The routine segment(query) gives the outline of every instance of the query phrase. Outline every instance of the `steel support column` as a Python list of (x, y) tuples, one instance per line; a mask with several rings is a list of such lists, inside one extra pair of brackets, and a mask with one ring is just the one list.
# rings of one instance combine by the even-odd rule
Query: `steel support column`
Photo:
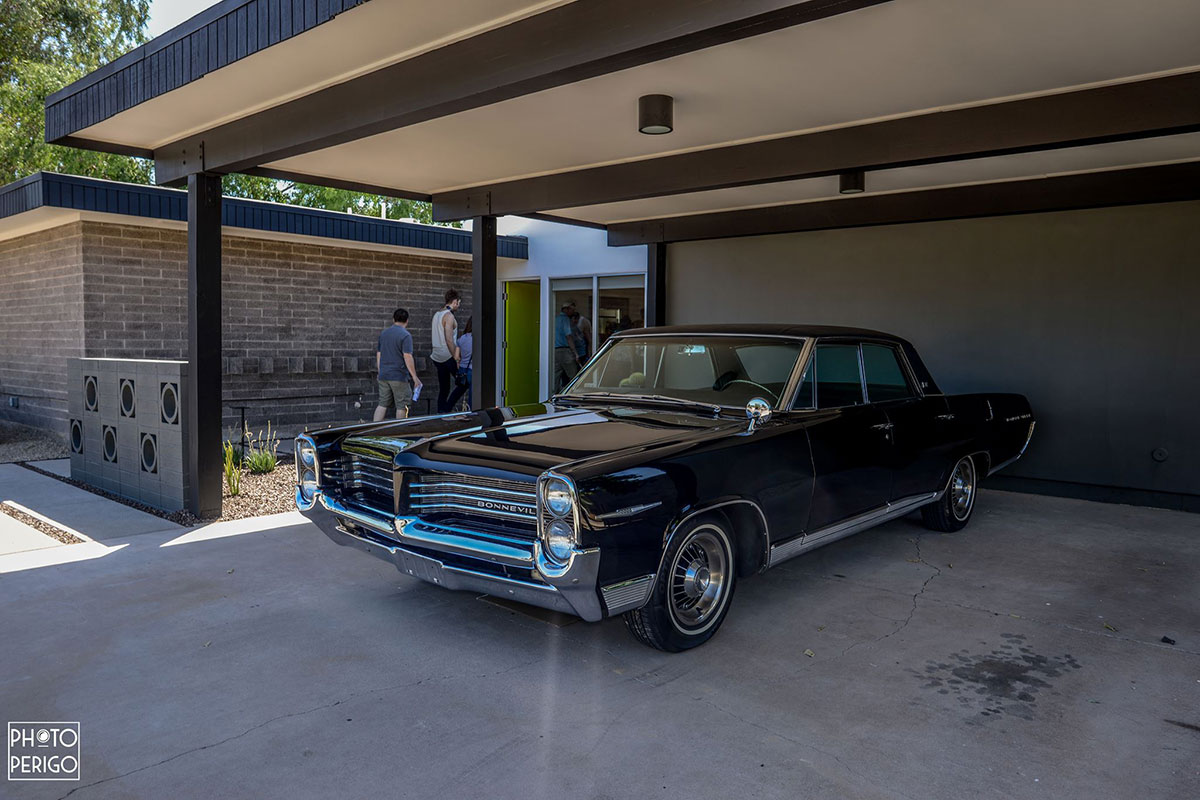
[(666, 325), (667, 244), (663, 242), (647, 244), (646, 312), (645, 323), (647, 327)]
[(495, 406), (497, 402), (497, 329), (498, 325), (497, 264), (497, 225), (495, 216), (479, 216), (474, 218), (472, 227), (473, 307), (471, 314), (473, 322), (472, 407), (477, 409)]
[(222, 507), (221, 428), (222, 412), (222, 309), (221, 286), (222, 261), (221, 246), (221, 176), (206, 173), (188, 175), (188, 364), (186, 400), (184, 405), (188, 427), (186, 460), (189, 482), (187, 500), (188, 509), (199, 518), (219, 515)]

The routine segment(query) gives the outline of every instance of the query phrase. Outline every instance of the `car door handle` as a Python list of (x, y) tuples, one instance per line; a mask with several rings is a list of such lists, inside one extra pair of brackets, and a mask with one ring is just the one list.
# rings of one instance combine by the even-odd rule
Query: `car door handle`
[(941, 414), (934, 417), (939, 420), (951, 421), (955, 419), (955, 414), (951, 413), (947, 413), (945, 414)]
[(889, 431), (894, 427), (892, 423), (888, 422), (889, 423), (881, 423), (872, 425), (871, 428), (874, 430)]

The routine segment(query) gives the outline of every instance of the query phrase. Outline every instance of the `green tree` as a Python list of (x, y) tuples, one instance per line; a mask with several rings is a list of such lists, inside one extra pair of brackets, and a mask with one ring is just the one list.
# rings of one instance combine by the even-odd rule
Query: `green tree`
[(389, 219), (413, 219), (419, 222), (432, 223), (432, 207), (429, 203), (405, 199), (383, 197), (346, 190), (289, 181), (237, 174), (225, 176), (223, 180), (223, 192), (228, 196), (265, 200), (327, 210), (356, 213), (374, 217), (385, 216)]
[(44, 140), (44, 101), (48, 95), (144, 42), (150, 0), (0, 0), (0, 184), (43, 170), (47, 170), (142, 183), (150, 180), (152, 165), (143, 160), (46, 144)]

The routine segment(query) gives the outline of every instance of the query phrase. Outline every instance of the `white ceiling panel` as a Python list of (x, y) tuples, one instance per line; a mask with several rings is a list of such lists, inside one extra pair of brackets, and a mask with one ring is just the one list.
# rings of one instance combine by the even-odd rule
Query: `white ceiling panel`
[(444, 45), (566, 3), (571, 0), (440, 0), (436, 4), (421, 0), (373, 0), (345, 12), (330, 21), (235, 62), (200, 79), (127, 110), (77, 133), (80, 138), (135, 145), (151, 150), (193, 134), (381, 68)]
[[(1095, 0), (900, 0), (560, 87), (277, 162), (271, 167), (430, 193), (467, 186), (851, 124), (876, 119), (1200, 67), (1200, 3), (1195, 0), (1146, 0), (1136, 3)], [(636, 97), (649, 92), (676, 96), (675, 133), (651, 138), (636, 132)]]

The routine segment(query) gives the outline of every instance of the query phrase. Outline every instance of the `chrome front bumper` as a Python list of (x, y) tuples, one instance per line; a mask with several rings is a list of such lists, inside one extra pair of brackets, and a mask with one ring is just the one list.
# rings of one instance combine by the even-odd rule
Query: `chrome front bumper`
[[(537, 541), (529, 548), (499, 544), (470, 537), (469, 531), (430, 525), (408, 517), (390, 518), (360, 507), (350, 506), (319, 492), (312, 505), (297, 500), (302, 514), (316, 525), (337, 544), (351, 546), (392, 563), (402, 572), (448, 589), (478, 592), (578, 616), (586, 621), (599, 621), (604, 615), (597, 589), (597, 578), (600, 556), (599, 549), (577, 550), (564, 567), (545, 561)], [(534, 571), (544, 582), (527, 581), (446, 563), (438, 554), (458, 556), (500, 566)]]

